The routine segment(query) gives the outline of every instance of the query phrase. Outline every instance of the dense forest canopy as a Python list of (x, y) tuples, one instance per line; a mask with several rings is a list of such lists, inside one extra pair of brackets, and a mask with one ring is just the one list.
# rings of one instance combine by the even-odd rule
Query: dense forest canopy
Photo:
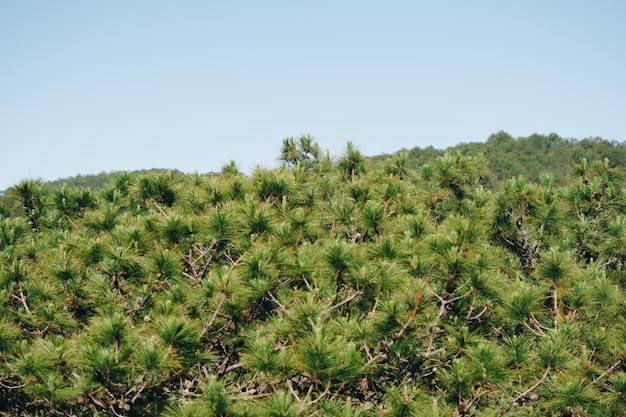
[(308, 136), (285, 139), (278, 153), (281, 167), (242, 174), (233, 162), (211, 176), (160, 171), (140, 174), (116, 173), (103, 187), (56, 186), (28, 179), (7, 190), (0, 207), (0, 415), (201, 416), (622, 416), (626, 405), (626, 216), (625, 179), (620, 158), (624, 146), (602, 140), (567, 141), (555, 135), (514, 139), (501, 131), (483, 144), (465, 144), (443, 153), (428, 147), (368, 159), (349, 142), (342, 156), (333, 159)]

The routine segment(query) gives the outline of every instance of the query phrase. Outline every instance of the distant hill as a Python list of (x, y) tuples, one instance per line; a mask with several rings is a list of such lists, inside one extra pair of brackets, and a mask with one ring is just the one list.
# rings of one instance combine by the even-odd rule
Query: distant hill
[[(464, 143), (442, 150), (435, 149), (431, 146), (424, 148), (416, 147), (410, 150), (403, 150), (407, 155), (407, 168), (415, 169), (429, 162), (442, 155), (447, 151), (459, 151), (462, 155), (473, 156), (483, 155), (487, 161), (487, 165), (496, 175), (497, 181), (523, 175), (527, 180), (538, 182), (542, 174), (549, 172), (553, 177), (555, 185), (562, 185), (566, 183), (570, 173), (572, 163), (577, 162), (584, 158), (590, 161), (608, 158), (610, 167), (626, 169), (626, 143), (608, 140), (602, 138), (570, 139), (562, 138), (554, 133), (547, 135), (534, 134), (527, 137), (514, 138), (506, 132), (501, 131), (492, 135), (483, 143)], [(382, 167), (391, 155), (384, 154), (370, 158), (375, 166)]]
[[(113, 171), (111, 172), (102, 172), (98, 174), (90, 175), (79, 175), (71, 177), (63, 178), (48, 182), (48, 185), (54, 188), (59, 188), (66, 184), (69, 187), (90, 188), (92, 191), (96, 191), (102, 188), (106, 184), (113, 180), (113, 179), (123, 171)], [(154, 174), (172, 172), (176, 174), (183, 174), (180, 171), (160, 168), (154, 168), (154, 169), (127, 171), (132, 176), (136, 176), (156, 173)]]
[[(104, 186), (109, 183), (113, 182), (115, 178), (123, 172), (127, 172), (132, 177), (136, 177), (149, 174), (172, 173), (176, 175), (183, 175), (182, 171), (166, 169), (157, 168), (153, 169), (128, 171), (120, 171), (102, 172), (98, 174), (82, 175), (78, 175), (45, 182), (49, 188), (60, 190), (65, 184), (68, 188), (89, 189), (95, 192), (100, 190)], [(0, 191), (0, 217), (11, 211), (10, 207), (15, 206), (8, 192), (10, 189)]]
[[(172, 172), (176, 174), (182, 174), (182, 171), (160, 168), (154, 168), (152, 169), (125, 171), (114, 171), (106, 172), (104, 171), (97, 174), (79, 175), (57, 179), (52, 181), (47, 181), (46, 184), (53, 188), (60, 188), (67, 184), (68, 187), (83, 188), (88, 188), (94, 191), (98, 191), (106, 184), (113, 180), (118, 175), (123, 172), (127, 172), (132, 176), (136, 176), (154, 173), (161, 173)], [(0, 191), (0, 196), (6, 194), (8, 190)]]

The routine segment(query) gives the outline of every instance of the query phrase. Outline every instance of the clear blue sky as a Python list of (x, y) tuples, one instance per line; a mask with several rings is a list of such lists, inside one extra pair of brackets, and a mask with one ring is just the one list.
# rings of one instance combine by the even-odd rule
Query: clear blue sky
[(201, 172), (218, 171), (233, 158), (247, 174), (257, 165), (275, 167), (282, 138), (309, 133), (334, 156), (340, 156), (349, 140), (366, 156), (431, 145), (441, 149), (462, 142), (485, 141), (490, 134), (503, 129), (515, 137), (554, 132), (565, 138), (601, 137), (622, 142), (626, 139), (626, 4), (622, 1), (324, 1), (19, 1), (0, 2), (0, 191), (26, 178), (55, 179), (72, 175), (158, 167)]

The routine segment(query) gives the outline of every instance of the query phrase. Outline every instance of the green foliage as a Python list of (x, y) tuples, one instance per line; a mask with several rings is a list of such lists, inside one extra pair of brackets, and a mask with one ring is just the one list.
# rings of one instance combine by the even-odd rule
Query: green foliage
[(302, 167), (307, 170), (314, 169), (320, 158), (321, 152), (319, 146), (310, 135), (302, 135), (297, 139), (290, 137), (283, 140), (281, 151), (281, 155), (279, 159), (285, 166), (294, 168), (295, 167)]
[(365, 159), (361, 152), (355, 149), (353, 143), (349, 141), (347, 144), (347, 148), (346, 155), (338, 161), (338, 166), (345, 178), (353, 181), (356, 177), (365, 172), (366, 168)]
[(91, 191), (87, 190), (83, 190), (69, 189), (65, 183), (64, 186), (59, 190), (54, 191), (53, 199), (57, 210), (64, 216), (70, 217), (75, 216), (82, 215), (85, 210), (95, 205), (95, 198)]
[(311, 329), (306, 336), (297, 342), (295, 354), (296, 358), (296, 370), (309, 378), (314, 385), (330, 386), (350, 383), (362, 374), (364, 363), (356, 348), (355, 344), (334, 333), (332, 326), (322, 322), (311, 323)]
[[(533, 164), (528, 176), (501, 177), (533, 162), (533, 147), (547, 155), (564, 156), (585, 147), (598, 155), (608, 149), (603, 141), (569, 141), (554, 135), (515, 139), (501, 132), (481, 146), (466, 144), (446, 153), (431, 149), (402, 151), (383, 160), (365, 158), (349, 142), (346, 154), (335, 162), (307, 136), (284, 140), (279, 169), (258, 169), (247, 177), (232, 163), (213, 176), (164, 172), (118, 173), (98, 193), (83, 186), (48, 186), (39, 181), (25, 181), (3, 196), (0, 224), (0, 415), (34, 415), (299, 416), (303, 415), (388, 416), (621, 416), (625, 405), (624, 353), (626, 349), (625, 268), (626, 200), (623, 193), (624, 177), (613, 161), (574, 158), (550, 174)], [(519, 159), (493, 160), (503, 153)], [(609, 147), (619, 159), (621, 146)], [(571, 167), (570, 178), (560, 175)]]
[(19, 243), (25, 238), (28, 232), (28, 224), (20, 218), (8, 218), (4, 219), (0, 219), (0, 251), (8, 250), (9, 252)]
[(274, 204), (278, 204), (291, 197), (294, 187), (291, 178), (284, 172), (274, 170), (274, 171), (261, 170), (260, 168), (255, 171), (253, 177), (257, 194), (260, 200), (264, 202), (269, 202)]
[(33, 232), (41, 232), (41, 223), (47, 211), (47, 195), (48, 191), (46, 186), (41, 180), (29, 180), (21, 182), (10, 190), (12, 195), (21, 203), (23, 211)]
[(141, 176), (138, 180), (136, 193), (138, 197), (145, 205), (149, 205), (150, 203), (167, 207), (172, 207), (177, 199), (177, 193), (172, 185), (175, 179), (173, 172), (166, 175), (161, 174)]
[(93, 231), (103, 233), (112, 231), (117, 225), (121, 210), (119, 206), (112, 202), (105, 205), (104, 210), (100, 210), (89, 212), (89, 214), (85, 216), (85, 226)]

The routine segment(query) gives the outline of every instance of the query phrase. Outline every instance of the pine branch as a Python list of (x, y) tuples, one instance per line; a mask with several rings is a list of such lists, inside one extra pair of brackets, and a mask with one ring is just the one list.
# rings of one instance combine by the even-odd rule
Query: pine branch
[(316, 403), (323, 399), (330, 391), (331, 383), (331, 381), (329, 380), (325, 389), (317, 398), (308, 402), (304, 404), (303, 403), (303, 407), (307, 407)]
[(521, 322), (527, 328), (534, 334), (540, 337), (544, 337), (545, 335), (545, 333), (540, 329), (533, 329), (525, 320)]
[(481, 391), (480, 386), (472, 398), (469, 402), (468, 402), (464, 404), (464, 412), (467, 412), (483, 395), (491, 391), (492, 390), (488, 388), (486, 389)]
[(622, 363), (623, 359), (621, 358), (616, 362), (603, 373), (597, 377), (591, 382), (594, 383), (594, 384), (608, 375), (613, 372), (614, 369)]
[(471, 312), (473, 312), (473, 305), (470, 309), (470, 311), (468, 311), (468, 315), (467, 320), (470, 321), (477, 320), (487, 312), (491, 306), (491, 302), (487, 302), (481, 312), (474, 316), (471, 316)]
[(553, 297), (553, 309), (554, 319), (553, 317), (554, 325), (554, 329), (557, 330), (558, 328), (558, 319), (559, 315), (558, 300), (557, 288), (556, 283), (552, 283)]
[(222, 299), (221, 299), (219, 304), (215, 310), (213, 315), (209, 322), (204, 327), (204, 329), (201, 336), (203, 336), (206, 332), (211, 327), (219, 313), (222, 306), (227, 297), (226, 294), (223, 294)]
[(151, 198), (151, 200), (155, 206), (158, 210), (163, 216), (168, 217), (167, 213), (163, 210), (158, 202), (153, 198)]
[(30, 316), (31, 312), (27, 303), (26, 298), (23, 292), (22, 282), (18, 281), (19, 298), (15, 294), (11, 294), (12, 296), (20, 301), (24, 307), (26, 312), (27, 312)]
[(228, 253), (224, 255), (226, 256), (226, 257), (231, 263), (232, 264), (230, 269), (231, 271), (240, 264), (241, 261), (245, 255), (245, 253), (240, 256), (237, 260), (234, 260)]
[(270, 292), (272, 291), (268, 291), (268, 293), (267, 293), (271, 301), (278, 305), (279, 308), (286, 313), (290, 313), (289, 312), (285, 306)]
[(394, 340), (402, 339), (404, 333), (408, 328), (413, 321), (418, 311), (420, 306), (423, 299), (422, 295), (418, 293), (415, 293), (415, 306), (410, 313), (409, 317), (406, 322), (398, 332), (391, 335)]
[(11, 390), (24, 388), (26, 385), (27, 384), (22, 384), (13, 386), (11, 385), (6, 385), (0, 378), (0, 386), (1, 386), (6, 389)]
[(438, 313), (432, 325), (432, 330), (429, 339), (429, 343), (426, 352), (421, 355), (424, 357), (430, 357), (433, 350), (434, 341), (437, 333), (438, 333), (438, 326), (439, 322), (443, 316), (447, 314), (447, 310), (448, 304), (450, 304), (469, 295), (474, 289), (470, 289), (467, 293), (460, 295), (450, 299), (445, 299), (431, 290), (431, 293), (439, 300), (440, 304), (440, 308)]
[(348, 303), (358, 296), (363, 294), (362, 290), (359, 290), (347, 298), (336, 304), (325, 310), (320, 313), (320, 315), (327, 315), (334, 310)]
[(547, 377), (552, 367), (548, 366), (545, 371), (541, 378), (532, 386), (525, 391), (518, 395), (509, 405), (508, 409), (516, 405), (519, 400), (525, 397), (541, 385)]

